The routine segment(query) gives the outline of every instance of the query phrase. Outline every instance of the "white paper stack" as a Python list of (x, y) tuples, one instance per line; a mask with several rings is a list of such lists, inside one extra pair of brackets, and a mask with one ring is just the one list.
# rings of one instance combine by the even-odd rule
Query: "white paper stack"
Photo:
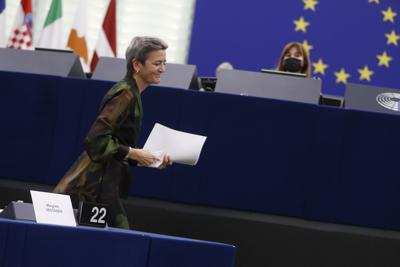
[(164, 155), (169, 155), (174, 163), (178, 163), (190, 165), (196, 165), (199, 159), (201, 151), (207, 137), (175, 130), (167, 127), (156, 122), (143, 148), (151, 152), (160, 159), (150, 167), (158, 167), (162, 162)]

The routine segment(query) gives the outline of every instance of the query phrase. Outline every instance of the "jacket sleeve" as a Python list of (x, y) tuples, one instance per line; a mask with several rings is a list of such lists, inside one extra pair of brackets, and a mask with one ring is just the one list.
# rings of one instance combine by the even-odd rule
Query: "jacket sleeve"
[(103, 107), (91, 128), (84, 142), (84, 148), (92, 161), (100, 163), (107, 161), (113, 156), (118, 160), (123, 160), (129, 151), (129, 146), (121, 145), (113, 133), (120, 127), (122, 123), (126, 118), (129, 112), (129, 107), (134, 97), (132, 93), (129, 89), (123, 89), (117, 93), (109, 100), (105, 103)]

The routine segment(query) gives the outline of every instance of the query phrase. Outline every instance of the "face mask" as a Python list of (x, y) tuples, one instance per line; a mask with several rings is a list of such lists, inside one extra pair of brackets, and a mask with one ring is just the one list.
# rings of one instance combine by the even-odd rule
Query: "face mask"
[(300, 71), (302, 66), (301, 65), (301, 60), (294, 58), (289, 58), (284, 61), (284, 65), (283, 67), (284, 71), (293, 72), (298, 72)]

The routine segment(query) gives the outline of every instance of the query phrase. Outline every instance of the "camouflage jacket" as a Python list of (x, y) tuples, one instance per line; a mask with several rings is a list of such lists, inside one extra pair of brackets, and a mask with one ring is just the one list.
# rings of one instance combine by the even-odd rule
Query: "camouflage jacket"
[[(92, 126), (84, 142), (84, 151), (71, 167), (60, 181), (53, 192), (69, 194), (76, 199), (95, 202), (98, 198), (99, 191), (99, 187), (106, 169), (111, 163), (116, 161), (120, 162), (124, 161), (130, 147), (135, 147), (138, 139), (141, 126), (142, 114), (142, 107), (140, 95), (135, 80), (127, 76), (123, 80), (114, 85), (105, 95), (100, 106), (99, 114)], [(129, 172), (117, 170), (114, 176), (118, 176), (115, 181), (121, 188), (120, 195), (126, 195), (128, 191), (131, 177)], [(122, 172), (124, 177), (120, 177)], [(115, 166), (109, 169), (115, 169)]]

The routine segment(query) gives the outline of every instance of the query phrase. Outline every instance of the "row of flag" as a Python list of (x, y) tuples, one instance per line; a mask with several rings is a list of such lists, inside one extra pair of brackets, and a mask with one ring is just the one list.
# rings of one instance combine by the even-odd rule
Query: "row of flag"
[[(62, 49), (69, 48), (80, 57), (82, 63), (89, 67), (89, 57), (86, 39), (87, 31), (87, 24), (88, 0), (80, 0), (76, 14), (68, 39), (66, 46), (62, 42), (62, 29), (63, 25), (62, 18), (62, 0), (52, 0), (50, 8), (46, 18), (40, 38), (36, 46), (39, 47), (55, 49)], [(33, 44), (32, 27), (33, 23), (32, 14), (32, 0), (21, 0), (16, 16), (13, 27), (5, 47), (17, 49), (33, 49)], [(110, 0), (96, 46), (90, 64), (90, 70), (94, 70), (100, 56), (111, 57), (116, 57), (116, 0)], [(6, 40), (4, 31), (5, 27), (5, 0), (0, 0), (0, 40)], [(0, 46), (4, 45), (0, 43)]]

